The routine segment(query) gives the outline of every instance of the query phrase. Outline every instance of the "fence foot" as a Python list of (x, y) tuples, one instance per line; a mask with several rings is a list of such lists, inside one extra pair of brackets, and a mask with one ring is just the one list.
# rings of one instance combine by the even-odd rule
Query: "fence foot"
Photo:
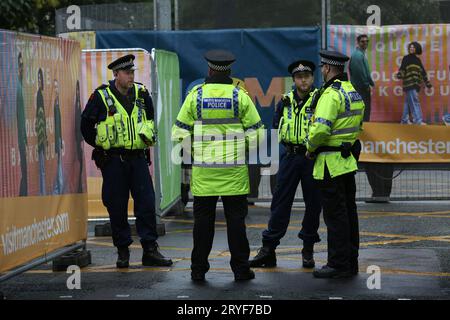
[(87, 266), (92, 263), (91, 256), (91, 252), (88, 250), (77, 250), (70, 253), (64, 255), (52, 261), (52, 271), (66, 271), (68, 267), (72, 265), (76, 265), (82, 268)]
[(111, 224), (110, 225), (110, 222), (103, 224), (99, 224), (95, 226), (95, 237), (99, 237), (112, 236)]

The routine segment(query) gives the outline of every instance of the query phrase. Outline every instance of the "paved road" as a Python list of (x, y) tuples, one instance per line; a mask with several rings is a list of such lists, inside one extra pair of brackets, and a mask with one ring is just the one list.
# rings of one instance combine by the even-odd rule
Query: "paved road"
[[(192, 212), (189, 206), (185, 215), (164, 218), (167, 234), (158, 240), (163, 252), (176, 262), (169, 268), (145, 268), (140, 265), (141, 251), (138, 240), (132, 245), (132, 266), (126, 271), (115, 269), (115, 250), (109, 237), (94, 237), (94, 222), (89, 224), (88, 248), (92, 253), (93, 264), (81, 271), (81, 290), (67, 290), (66, 283), (69, 275), (64, 272), (51, 272), (51, 264), (43, 265), (0, 284), (0, 289), (8, 299), (54, 299), (58, 300), (85, 299), (200, 299), (204, 300), (219, 299), (255, 299), (259, 300), (304, 299), (450, 299), (450, 202), (393, 202), (387, 205), (358, 203), (360, 222), (361, 239), (360, 262), (360, 274), (353, 279), (327, 280), (313, 278), (310, 270), (300, 268), (300, 243), (297, 236), (304, 210), (301, 203), (295, 207), (288, 232), (277, 251), (278, 267), (269, 269), (256, 268), (256, 279), (245, 283), (235, 283), (230, 267), (223, 210), (219, 208), (216, 225), (216, 235), (210, 259), (211, 269), (204, 284), (193, 284), (190, 279), (190, 256), (192, 245)], [(250, 207), (247, 232), (253, 256), (260, 245), (262, 231), (265, 227), (270, 213), (269, 203), (261, 203)], [(381, 271), (381, 288), (369, 290), (366, 284), (370, 274), (366, 273), (368, 266), (378, 266)], [(316, 246), (316, 262), (320, 265), (326, 262), (326, 225), (321, 221), (320, 235), (323, 241)]]

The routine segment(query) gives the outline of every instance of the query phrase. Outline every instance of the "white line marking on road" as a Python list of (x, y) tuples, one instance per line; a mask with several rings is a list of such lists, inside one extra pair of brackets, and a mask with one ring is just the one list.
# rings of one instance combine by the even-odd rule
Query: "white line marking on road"
[(115, 296), (118, 298), (127, 298), (131, 296), (128, 294), (119, 294)]
[(404, 301), (408, 301), (412, 299), (406, 298), (399, 298), (398, 300)]
[(180, 299), (185, 298), (189, 298), (189, 296), (178, 296), (176, 297)]
[(341, 297), (329, 297), (329, 300), (343, 300), (343, 298)]
[(261, 295), (260, 298), (263, 298), (272, 299), (272, 296)]
[(73, 296), (69, 295), (67, 296), (60, 296), (61, 299), (68, 298), (73, 298)]

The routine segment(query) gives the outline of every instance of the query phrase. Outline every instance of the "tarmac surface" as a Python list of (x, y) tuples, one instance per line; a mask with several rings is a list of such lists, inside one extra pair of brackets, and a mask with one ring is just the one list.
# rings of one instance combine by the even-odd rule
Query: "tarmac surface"
[[(101, 222), (90, 222), (87, 246), (92, 255), (92, 264), (81, 269), (81, 289), (69, 290), (66, 285), (70, 275), (65, 272), (52, 272), (51, 263), (45, 264), (0, 284), (0, 290), (8, 300), (19, 300), (23, 299), (78, 300), (116, 299), (123, 300), (157, 299), (170, 300), (268, 300), (315, 299), (331, 300), (385, 299), (389, 300), (408, 299), (433, 299), (450, 300), (450, 201), (423, 202), (393, 202), (386, 204), (374, 204), (358, 203), (361, 242), (360, 255), (360, 273), (354, 278), (333, 280), (312, 278), (311, 269), (301, 268), (301, 242), (297, 237), (304, 211), (303, 203), (295, 203), (289, 229), (277, 250), (278, 265), (274, 268), (255, 268), (256, 279), (245, 282), (235, 282), (229, 264), (230, 255), (228, 249), (225, 222), (220, 202), (217, 211), (215, 238), (210, 258), (211, 270), (206, 274), (206, 283), (193, 283), (190, 278), (190, 257), (192, 246), (192, 208), (189, 204), (184, 215), (164, 217), (161, 221), (165, 223), (166, 234), (158, 239), (161, 252), (174, 260), (172, 267), (142, 267), (141, 262), (142, 250), (136, 237), (131, 249), (131, 265), (129, 269), (115, 269), (116, 253), (110, 237), (94, 237), (94, 227)], [(270, 202), (250, 206), (247, 221), (247, 232), (253, 257), (261, 244), (261, 233), (266, 226), (270, 213)], [(326, 226), (321, 218), (320, 233), (322, 241), (315, 246), (316, 267), (327, 263)], [(379, 278), (371, 272), (379, 268)]]

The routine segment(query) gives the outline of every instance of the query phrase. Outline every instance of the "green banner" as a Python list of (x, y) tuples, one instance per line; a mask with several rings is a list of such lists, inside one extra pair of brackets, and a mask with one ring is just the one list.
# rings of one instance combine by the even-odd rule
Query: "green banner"
[(163, 211), (169, 207), (181, 195), (181, 165), (175, 165), (171, 159), (171, 154), (174, 144), (171, 140), (171, 128), (176, 119), (180, 106), (180, 80), (178, 56), (174, 53), (162, 50), (154, 50), (154, 60), (156, 65), (157, 77), (157, 84), (156, 119), (158, 134), (158, 144), (159, 152), (154, 156), (158, 157), (157, 162), (159, 173), (160, 199), (160, 210)]

